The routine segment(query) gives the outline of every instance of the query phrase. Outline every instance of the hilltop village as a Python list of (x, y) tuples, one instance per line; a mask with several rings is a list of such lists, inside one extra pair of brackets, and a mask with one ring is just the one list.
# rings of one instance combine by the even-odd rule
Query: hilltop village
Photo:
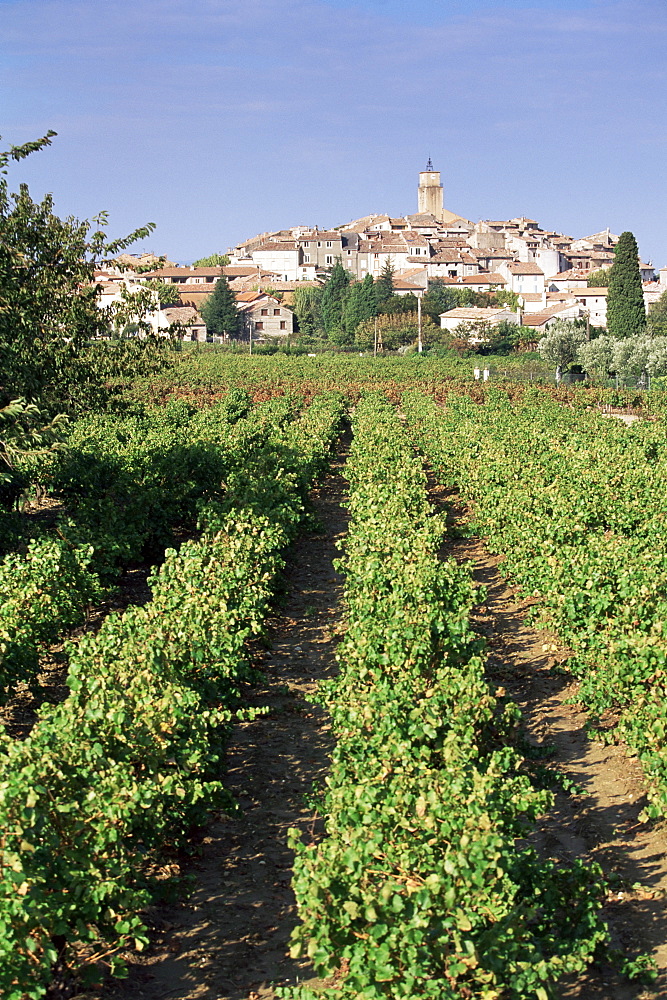
[[(405, 217), (374, 214), (327, 230), (304, 226), (259, 234), (233, 247), (212, 266), (180, 266), (151, 254), (120, 256), (111, 267), (96, 273), (100, 305), (109, 305), (149, 282), (174, 286), (167, 306), (156, 301), (147, 318), (156, 332), (178, 321), (192, 340), (214, 340), (202, 317), (202, 308), (223, 275), (235, 297), (239, 317), (238, 336), (260, 340), (272, 337), (288, 337), (298, 331), (298, 320), (292, 307), (297, 289), (324, 287), (338, 261), (355, 283), (390, 273), (394, 295), (419, 300), (436, 284), (456, 292), (455, 305), (439, 314), (440, 328), (451, 331), (470, 324), (509, 322), (532, 328), (523, 339), (536, 341), (555, 320), (582, 320), (602, 330), (606, 329), (607, 299), (605, 273), (612, 265), (618, 236), (607, 230), (577, 238), (541, 228), (537, 221), (526, 217), (473, 222), (446, 209), (440, 174), (430, 162), (419, 175), (416, 213)], [(646, 311), (667, 289), (667, 266), (656, 272), (652, 264), (639, 261)]]

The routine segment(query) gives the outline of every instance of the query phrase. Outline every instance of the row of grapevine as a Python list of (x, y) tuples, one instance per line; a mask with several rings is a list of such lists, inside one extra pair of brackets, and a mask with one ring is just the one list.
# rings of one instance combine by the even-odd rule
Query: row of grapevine
[(236, 390), (209, 411), (199, 411), (179, 402), (142, 416), (120, 418), (92, 416), (78, 421), (63, 449), (34, 464), (31, 476), (67, 505), (68, 514), (58, 522), (58, 534), (30, 540), (25, 553), (9, 553), (0, 564), (0, 705), (22, 680), (34, 686), (42, 648), (85, 620), (87, 608), (104, 597), (105, 589), (117, 578), (120, 567), (150, 552), (156, 560), (172, 539), (172, 526), (195, 528), (198, 507), (204, 502), (224, 497), (224, 479), (243, 469), (253, 452), (260, 450), (295, 415), (297, 401), (284, 396), (259, 406), (248, 418), (250, 403), (247, 393)]
[(30, 542), (25, 554), (11, 553), (0, 564), (0, 705), (4, 703), (20, 681), (33, 683), (39, 669), (40, 653), (45, 644), (55, 642), (64, 631), (82, 623), (89, 605), (102, 598), (103, 592), (98, 576), (89, 569), (93, 547), (74, 547), (60, 538)]
[(577, 696), (591, 713), (598, 737), (625, 740), (638, 751), (648, 777), (649, 817), (667, 815), (667, 546), (663, 533), (667, 507), (667, 429), (662, 422), (648, 422), (627, 428), (593, 414), (573, 413), (549, 402), (541, 393), (514, 406), (500, 393), (481, 406), (452, 398), (444, 412), (421, 394), (408, 394), (403, 404), (420, 446), (444, 481), (456, 483), (473, 508), (476, 523), (492, 551), (504, 554), (503, 572), (539, 601), (545, 623), (554, 628), (572, 652), (567, 664), (580, 682)]
[(296, 401), (283, 397), (248, 413), (249, 401), (246, 394), (233, 393), (209, 411), (198, 411), (184, 403), (175, 402), (144, 414), (112, 417), (92, 415), (78, 420), (63, 449), (52, 454), (37, 470), (37, 478), (50, 495), (62, 501), (69, 513), (60, 526), (62, 533), (74, 542), (94, 545), (94, 565), (105, 581), (114, 582), (120, 568), (133, 561), (155, 560), (173, 540), (173, 527), (195, 528), (198, 504), (217, 497), (230, 465), (242, 461), (247, 452), (295, 413)]
[(474, 380), (474, 368), (485, 366), (484, 359), (451, 355), (437, 357), (432, 352), (382, 356), (324, 353), (313, 356), (277, 354), (272, 356), (243, 354), (205, 348), (182, 354), (181, 364), (153, 377), (135, 382), (127, 396), (131, 401), (161, 402), (174, 396), (196, 400), (216, 400), (230, 388), (242, 386), (258, 399), (293, 391), (308, 399), (324, 390), (344, 390), (356, 399), (360, 391), (385, 391), (396, 402), (404, 391), (415, 389), (431, 395), (441, 403), (451, 390), (472, 395), (480, 402), (497, 384), (519, 399), (535, 385), (541, 384), (545, 395), (577, 408), (604, 405), (637, 407), (647, 412), (666, 412), (665, 393), (661, 388), (647, 393), (636, 389), (617, 389), (595, 384), (555, 385), (542, 361), (521, 354), (489, 360), (493, 377), (489, 383)]
[(396, 413), (383, 397), (371, 395), (358, 404), (354, 419), (355, 437), (349, 463), (351, 525), (340, 564), (346, 576), (347, 630), (339, 651), (341, 675), (323, 688), (321, 698), (330, 711), (337, 742), (322, 806), (326, 829), (321, 842), (303, 843), (291, 832), (297, 856), (293, 883), (301, 921), (293, 936), (292, 956), (308, 955), (321, 975), (342, 971), (335, 989), (315, 993), (306, 985), (281, 992), (294, 1000), (359, 998), (543, 998), (549, 984), (568, 972), (583, 970), (608, 935), (600, 914), (600, 872), (594, 867), (541, 860), (524, 841), (537, 817), (550, 806), (551, 793), (535, 789), (522, 769), (522, 759), (508, 744), (518, 713), (486, 682), (481, 644), (469, 627), (468, 616), (476, 597), (468, 569), (438, 558), (445, 524), (428, 503), (424, 473)]
[(121, 949), (144, 944), (146, 936), (141, 914), (151, 894), (146, 862), (186, 842), (189, 830), (214, 806), (231, 805), (220, 780), (224, 741), (252, 672), (243, 646), (249, 635), (259, 632), (283, 549), (295, 531), (304, 503), (300, 465), (311, 466), (324, 453), (340, 421), (343, 406), (339, 396), (321, 397), (302, 418), (277, 434), (273, 449), (276, 497), (267, 514), (244, 500), (268, 495), (262, 469), (247, 469), (242, 497), (228, 496), (202, 510), (203, 536), (169, 552), (151, 581), (153, 601), (106, 620), (96, 636), (86, 635), (72, 654), (68, 682), (71, 694), (62, 705), (45, 707), (30, 737), (20, 744), (3, 739), (0, 772), (0, 993), (8, 1000), (42, 997), (57, 958), (79, 966), (103, 958), (116, 970)]

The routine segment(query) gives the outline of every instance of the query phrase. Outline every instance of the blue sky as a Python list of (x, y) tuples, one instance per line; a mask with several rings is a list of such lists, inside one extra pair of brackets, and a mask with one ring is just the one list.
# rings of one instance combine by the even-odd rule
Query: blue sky
[(86, 218), (108, 209), (111, 235), (120, 235), (149, 220), (158, 224), (155, 233), (136, 249), (152, 249), (184, 262), (229, 246), (258, 232), (301, 224), (333, 226), (372, 212), (416, 212), (417, 175), (430, 155), (443, 177), (446, 207), (473, 220), (528, 215), (547, 227), (578, 237), (606, 228), (634, 231), (644, 258), (667, 265), (667, 5), (664, 0), (311, 0), (115, 0), (110, 5), (83, 0), (0, 0), (0, 130), (4, 144), (18, 144), (54, 128), (59, 134), (50, 148), (11, 168), (10, 182), (27, 181), (34, 197), (53, 191), (58, 214)]

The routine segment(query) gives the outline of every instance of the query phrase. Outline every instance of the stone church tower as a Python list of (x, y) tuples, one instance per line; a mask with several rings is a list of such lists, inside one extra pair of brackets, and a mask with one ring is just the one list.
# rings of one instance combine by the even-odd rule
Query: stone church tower
[(419, 173), (420, 181), (418, 191), (418, 213), (427, 213), (432, 215), (439, 221), (444, 221), (444, 202), (443, 189), (440, 179), (440, 172), (433, 169), (430, 157), (425, 170)]

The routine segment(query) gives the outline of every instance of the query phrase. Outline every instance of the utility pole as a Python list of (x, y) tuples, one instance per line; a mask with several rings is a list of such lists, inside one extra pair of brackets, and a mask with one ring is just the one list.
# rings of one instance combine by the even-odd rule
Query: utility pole
[(378, 337), (377, 324), (377, 316), (375, 316), (374, 321), (374, 357), (377, 356)]
[(418, 353), (422, 353), (423, 349), (422, 338), (422, 324), (421, 301), (421, 295), (419, 295), (417, 299), (418, 307)]

